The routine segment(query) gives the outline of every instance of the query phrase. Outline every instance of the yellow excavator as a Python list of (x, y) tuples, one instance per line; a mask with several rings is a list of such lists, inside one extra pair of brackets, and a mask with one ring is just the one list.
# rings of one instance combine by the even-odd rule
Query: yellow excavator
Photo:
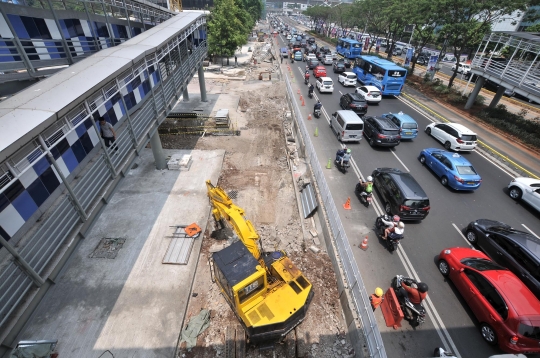
[(213, 276), (223, 295), (245, 330), (250, 344), (273, 343), (282, 341), (288, 333), (303, 321), (314, 293), (312, 285), (292, 262), (284, 251), (265, 252), (260, 248), (259, 235), (250, 221), (245, 218), (243, 209), (235, 205), (222, 188), (212, 185), (210, 180), (206, 180), (207, 192), (212, 208), (212, 214), (217, 222), (232, 229), (239, 239), (229, 246), (212, 254)]

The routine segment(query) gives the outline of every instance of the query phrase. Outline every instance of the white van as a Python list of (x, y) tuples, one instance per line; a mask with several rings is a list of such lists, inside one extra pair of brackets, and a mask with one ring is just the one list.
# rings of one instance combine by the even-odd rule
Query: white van
[(344, 72), (338, 75), (338, 82), (342, 83), (343, 86), (356, 86), (357, 82), (357, 77), (355, 73), (351, 72)]
[(319, 91), (320, 93), (324, 92), (333, 93), (334, 88), (333, 81), (330, 77), (318, 77), (316, 83), (316, 87)]
[(330, 122), (330, 126), (336, 133), (339, 141), (342, 142), (351, 141), (360, 142), (362, 138), (364, 126), (364, 123), (357, 114), (350, 110), (340, 110), (334, 113), (333, 112)]

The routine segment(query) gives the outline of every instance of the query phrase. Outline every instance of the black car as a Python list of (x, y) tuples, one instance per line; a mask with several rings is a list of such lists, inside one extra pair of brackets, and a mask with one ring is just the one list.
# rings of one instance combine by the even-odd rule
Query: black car
[(351, 61), (349, 59), (345, 58), (340, 58), (338, 61), (338, 63), (343, 63), (346, 68), (350, 68), (351, 66)]
[(406, 173), (394, 168), (376, 168), (372, 174), (374, 186), (381, 198), (385, 212), (390, 215), (399, 215), (402, 220), (422, 220), (426, 218), (429, 213), (430, 207), (429, 199), (419, 184), (410, 173)]
[(351, 110), (360, 115), (363, 115), (367, 113), (368, 106), (367, 102), (363, 96), (359, 94), (355, 93), (345, 93), (340, 98), (340, 104), (341, 108), (347, 110)]
[(342, 73), (346, 71), (345, 65), (341, 62), (334, 62), (333, 65), (333, 72), (336, 73)]
[(331, 54), (331, 50), (327, 47), (325, 46), (321, 46), (319, 50), (322, 54)]
[(425, 57), (421, 56), (417, 58), (416, 63), (420, 65), (427, 65), (428, 61), (429, 60)]
[(307, 47), (307, 43), (306, 40), (301, 40), (301, 46), (302, 48), (306, 48)]
[(307, 66), (308, 66), (310, 70), (312, 70), (317, 66), (319, 65), (319, 61), (314, 59), (311, 59), (307, 61)]
[(482, 249), (492, 260), (505, 267), (517, 275), (530, 290), (540, 299), (540, 240), (530, 233), (517, 230), (502, 222), (486, 219), (480, 219), (470, 223), (467, 227), (465, 235), (468, 241)]
[(379, 117), (372, 116), (364, 118), (364, 135), (369, 142), (370, 146), (382, 146), (393, 147), (399, 145), (401, 140), (400, 129), (393, 121), (385, 117)]
[(314, 37), (310, 37), (307, 39), (308, 43), (313, 44), (315, 43), (315, 39)]

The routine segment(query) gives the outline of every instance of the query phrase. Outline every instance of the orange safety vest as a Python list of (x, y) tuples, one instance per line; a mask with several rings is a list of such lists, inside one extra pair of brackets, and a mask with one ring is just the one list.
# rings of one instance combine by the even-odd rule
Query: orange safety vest
[(370, 294), (370, 299), (372, 307), (375, 309), (379, 307), (383, 300), (383, 297), (379, 297), (374, 294), (372, 294), (371, 296)]

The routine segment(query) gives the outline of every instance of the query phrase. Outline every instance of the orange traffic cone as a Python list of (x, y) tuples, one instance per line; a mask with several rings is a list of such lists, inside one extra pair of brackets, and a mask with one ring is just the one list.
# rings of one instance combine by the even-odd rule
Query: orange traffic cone
[(304, 96), (300, 95), (300, 101), (303, 101), (303, 97)]
[(309, 115), (308, 113), (308, 120), (311, 120), (312, 118), (311, 112)]
[(360, 246), (361, 249), (365, 251), (368, 249), (368, 237), (366, 236), (364, 240), (362, 242)]
[(305, 106), (305, 103), (303, 97), (302, 100), (301, 106)]
[(300, 94), (300, 89), (298, 89), (297, 92), (297, 94)]
[(345, 210), (351, 210), (350, 199), (350, 198), (349, 196), (346, 202), (343, 206)]

